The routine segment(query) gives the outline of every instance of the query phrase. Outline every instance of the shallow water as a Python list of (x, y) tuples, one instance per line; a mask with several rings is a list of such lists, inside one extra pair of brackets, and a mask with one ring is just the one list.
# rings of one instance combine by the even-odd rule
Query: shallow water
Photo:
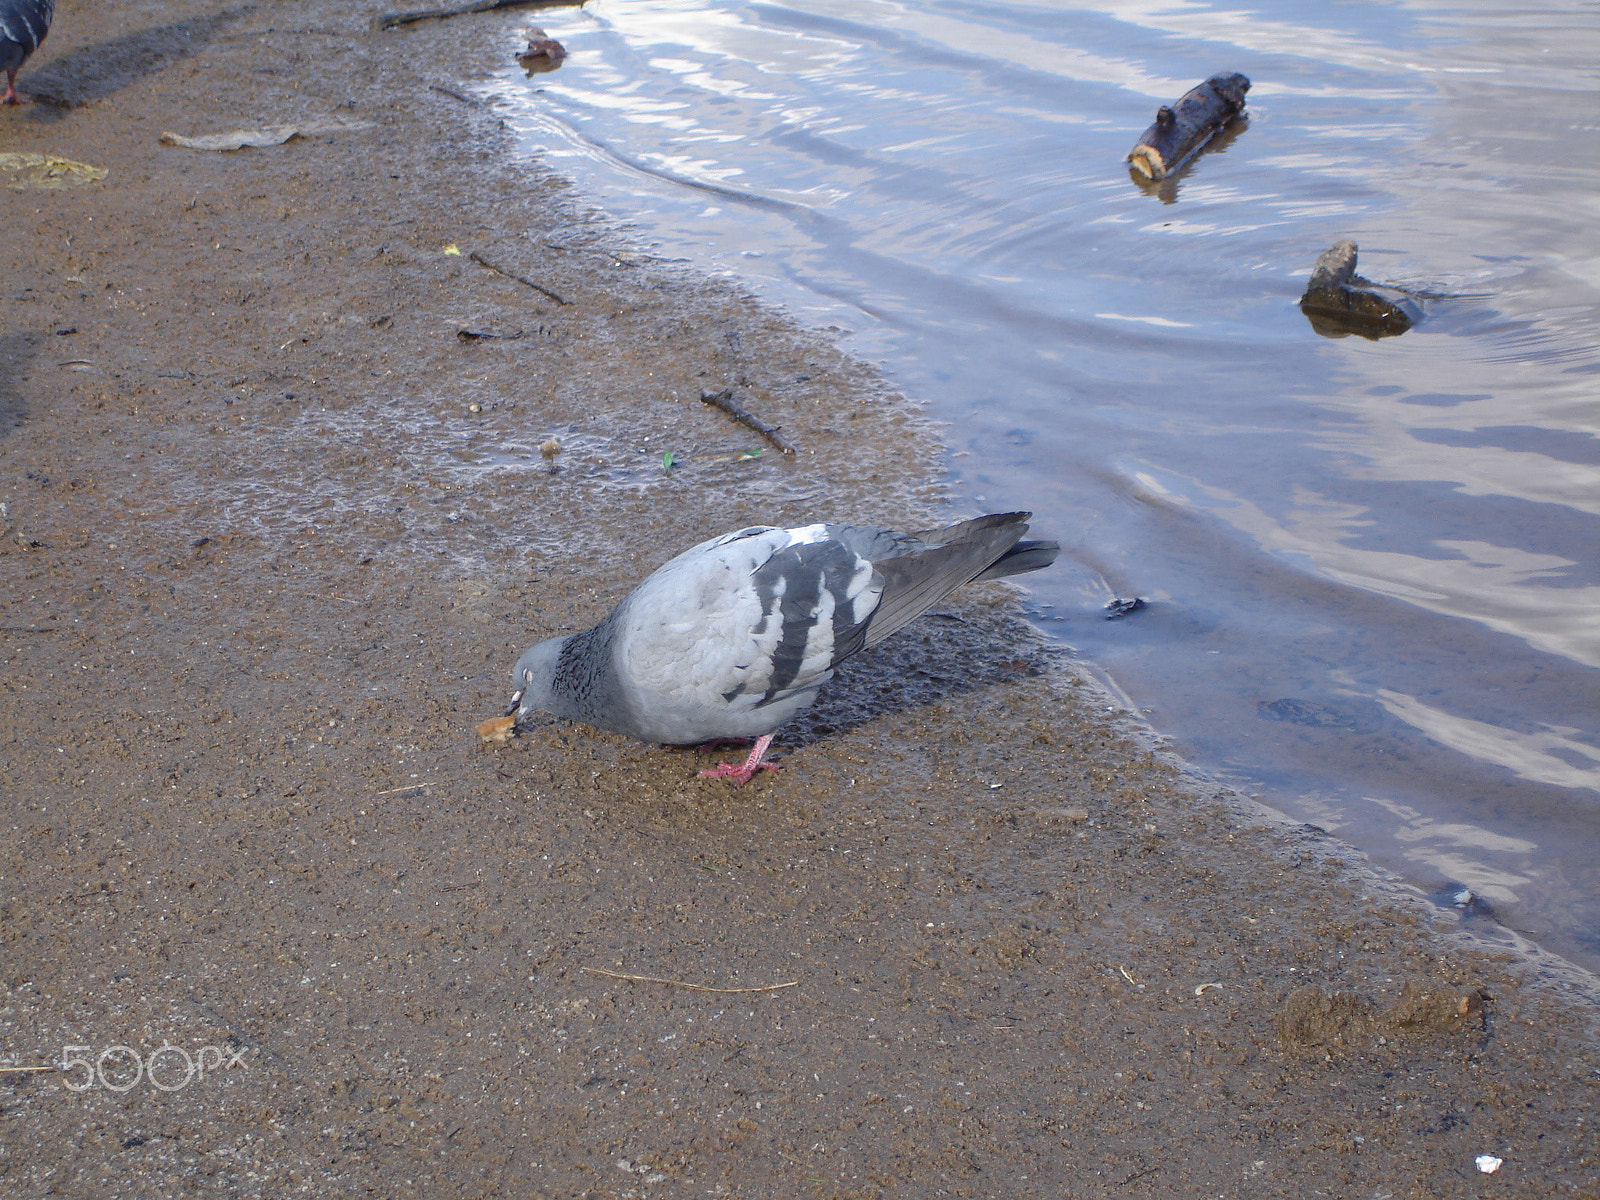
[[(1032, 508), (1073, 559), (1032, 584), (1043, 626), (1103, 664), (1134, 703), (1191, 758), (1293, 815), (1328, 827), (1448, 903), (1457, 897), (1591, 967), (1600, 966), (1600, 246), (1599, 27), (1589, 4), (1269, 3), (1248, 11), (1200, 3), (1029, 4), (815, 0), (802, 8), (714, 0), (598, 0), (537, 18), (571, 53), (558, 72), (504, 75), (500, 100), (531, 148), (644, 233), (660, 254), (738, 276), (809, 323), (847, 329), (847, 343), (948, 423), (958, 508)], [(1421, 293), (1422, 323), (1384, 340), (1319, 336), (1296, 305), (1315, 257), (1342, 236), (1360, 244), (1360, 274)], [(1138, 184), (1121, 161), (1160, 105), (1225, 69), (1250, 76), (1249, 117), (1162, 185)], [(1103, 619), (1106, 600), (1137, 594), (1149, 607), (1116, 622)]]

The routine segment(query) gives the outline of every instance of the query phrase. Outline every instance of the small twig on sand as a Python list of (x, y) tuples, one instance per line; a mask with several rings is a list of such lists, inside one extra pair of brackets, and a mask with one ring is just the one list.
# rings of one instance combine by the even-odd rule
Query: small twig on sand
[(759, 987), (741, 987), (731, 988), (706, 986), (666, 978), (620, 973), (587, 966), (580, 968), (584, 971), (625, 981), (663, 984), (693, 990), (727, 994), (769, 992), (797, 986), (799, 981), (794, 981)]
[(53, 1065), (41, 1065), (39, 1066), (22, 1066), (0, 1067), (0, 1074), (53, 1072), (60, 1069)]
[(473, 251), (469, 254), (469, 258), (480, 265), (496, 273), (520, 283), (542, 294), (561, 305), (568, 305), (572, 303), (546, 288), (522, 276), (507, 270), (487, 260), (477, 252)]
[(584, 0), (475, 0), (471, 3), (454, 8), (380, 14), (373, 19), (370, 27), (375, 30), (383, 31), (418, 22), (486, 12), (506, 8), (529, 6), (553, 7), (581, 4)]
[(51, 633), (59, 631), (59, 627), (33, 626), (0, 626), (0, 632), (17, 633), (30, 633), (34, 634)]
[(481, 102), (456, 90), (433, 83), (430, 89), (474, 107), (481, 107)]
[(795, 447), (780, 436), (781, 427), (772, 425), (748, 412), (734, 400), (732, 388), (713, 394), (702, 392), (701, 401), (721, 409), (737, 421), (759, 433), (785, 454), (793, 456), (797, 453)]

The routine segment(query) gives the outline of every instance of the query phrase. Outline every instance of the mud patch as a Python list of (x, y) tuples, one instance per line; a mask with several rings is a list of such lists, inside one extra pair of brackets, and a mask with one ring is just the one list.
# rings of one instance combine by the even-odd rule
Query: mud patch
[(1384, 1044), (1391, 1036), (1455, 1036), (1465, 1038), (1484, 1033), (1487, 995), (1481, 988), (1431, 987), (1407, 980), (1398, 996), (1385, 1006), (1352, 993), (1329, 994), (1313, 984), (1291, 992), (1277, 1018), (1279, 1034), (1287, 1047), (1355, 1046), (1370, 1043)]

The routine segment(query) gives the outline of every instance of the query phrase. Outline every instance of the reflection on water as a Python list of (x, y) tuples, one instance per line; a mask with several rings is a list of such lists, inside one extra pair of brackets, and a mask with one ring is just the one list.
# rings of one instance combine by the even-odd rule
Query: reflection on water
[(1379, 689), (1377, 698), (1390, 713), (1442, 744), (1481, 761), (1498, 764), (1526, 780), (1570, 788), (1600, 790), (1600, 748), (1574, 739), (1578, 729), (1548, 726), (1544, 732), (1522, 734), (1491, 724), (1460, 717), (1426, 705), (1417, 698)]
[[(813, 324), (835, 326), (950, 425), (956, 490), (963, 507), (1032, 507), (1073, 558), (1034, 586), (1042, 624), (1108, 667), (1122, 688), (1198, 762), (1257, 787), (1280, 808), (1325, 823), (1431, 891), (1473, 890), (1505, 920), (1592, 966), (1600, 964), (1600, 421), (1600, 262), (1593, 237), (1600, 140), (1591, 116), (1600, 34), (1581, 0), (1543, 0), (1532, 9), (1432, 2), (1271, 3), (1249, 10), (1163, 0), (1078, 4), (1020, 0), (813, 0), (802, 8), (721, 0), (598, 0), (540, 17), (570, 53), (560, 70), (528, 81), (510, 66), (497, 86), (529, 145), (672, 253), (745, 279)], [(1171, 179), (1140, 188), (1122, 159), (1157, 109), (1216, 71), (1240, 71), (1252, 80), (1247, 113)], [(1360, 273), (1417, 297), (1422, 320), (1402, 337), (1325, 339), (1297, 307), (1318, 254), (1343, 237), (1360, 245)], [(1145, 596), (1147, 609), (1109, 623), (1101, 606), (1114, 596)]]

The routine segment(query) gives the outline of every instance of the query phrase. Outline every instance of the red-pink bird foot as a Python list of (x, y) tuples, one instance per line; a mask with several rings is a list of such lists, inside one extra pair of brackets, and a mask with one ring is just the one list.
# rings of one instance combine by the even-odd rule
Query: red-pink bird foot
[(731, 780), (735, 786), (741, 786), (750, 781), (760, 770), (776, 770), (781, 769), (779, 764), (762, 761), (773, 740), (774, 734), (766, 734), (756, 741), (744, 763), (739, 765), (723, 763), (714, 768), (703, 770), (698, 773), (701, 778), (726, 778)]

